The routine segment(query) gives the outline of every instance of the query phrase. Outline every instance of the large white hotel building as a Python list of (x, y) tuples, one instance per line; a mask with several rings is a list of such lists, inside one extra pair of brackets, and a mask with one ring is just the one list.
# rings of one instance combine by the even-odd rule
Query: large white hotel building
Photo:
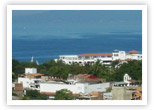
[(118, 60), (122, 61), (135, 60), (142, 60), (142, 54), (139, 54), (139, 52), (135, 50), (129, 51), (129, 53), (124, 52), (126, 51), (120, 51), (116, 50), (112, 53), (91, 53), (87, 54), (75, 55), (61, 55), (60, 54), (59, 59), (55, 59), (55, 61), (60, 60), (64, 61), (67, 64), (78, 63), (82, 65), (85, 65), (86, 63), (90, 63), (92, 64), (96, 62), (97, 60), (101, 60), (99, 61), (103, 64), (111, 64), (112, 61)]

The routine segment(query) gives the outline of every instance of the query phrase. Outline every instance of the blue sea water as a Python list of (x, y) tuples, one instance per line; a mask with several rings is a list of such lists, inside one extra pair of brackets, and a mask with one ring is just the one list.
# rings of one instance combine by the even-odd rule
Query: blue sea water
[(142, 35), (134, 34), (129, 34), (127, 35), (123, 34), (121, 35), (114, 34), (110, 35), (85, 35), (81, 37), (82, 36), (63, 38), (64, 37), (58, 38), (51, 38), (31, 39), (33, 38), (32, 35), (30, 40), (30, 36), (26, 38), (29, 38), (27, 39), (13, 39), (12, 42), (12, 57), (20, 61), (30, 61), (31, 57), (34, 56), (34, 60), (38, 60), (39, 63), (43, 63), (50, 60), (54, 58), (58, 58), (59, 55), (75, 55), (87, 53), (110, 53), (114, 51), (115, 49), (122, 50), (126, 51), (127, 52), (134, 49), (142, 53)]

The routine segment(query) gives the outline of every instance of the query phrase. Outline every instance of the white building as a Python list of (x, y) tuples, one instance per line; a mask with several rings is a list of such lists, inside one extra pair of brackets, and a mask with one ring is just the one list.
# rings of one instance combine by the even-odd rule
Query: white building
[(140, 54), (136, 51), (135, 50), (129, 51), (129, 53), (124, 52), (126, 51), (119, 51), (117, 50), (112, 53), (103, 53), (89, 54), (73, 55), (61, 55), (60, 54), (59, 59), (55, 59), (55, 61), (60, 60), (64, 61), (67, 64), (78, 63), (82, 65), (85, 65), (87, 63), (93, 64), (94, 63), (98, 60), (101, 60), (99, 61), (103, 64), (111, 64), (112, 61), (119, 60), (142, 60), (142, 54)]
[(123, 82), (114, 82), (113, 87), (119, 87), (132, 86), (140, 86), (140, 83), (136, 80), (132, 80), (132, 78), (127, 74), (126, 73), (123, 77)]
[(106, 91), (106, 87), (107, 89), (110, 85), (110, 83), (101, 83), (97, 84), (81, 83), (71, 84), (67, 84), (60, 82), (62, 83), (56, 82), (47, 82), (49, 83), (45, 82), (47, 83), (40, 83), (40, 92), (45, 93), (45, 92), (50, 93), (50, 92), (53, 93), (57, 93), (55, 92), (62, 89), (66, 89), (72, 91), (73, 94), (84, 94), (84, 95), (88, 94), (92, 92), (104, 92)]
[(32, 89), (39, 90), (39, 83), (42, 82), (41, 76), (42, 76), (45, 74), (37, 73), (37, 69), (35, 68), (25, 68), (25, 74), (21, 76), (18, 76), (18, 83), (22, 83), (23, 84), (23, 88), (25, 89), (29, 88), (27, 89)]
[(32, 89), (39, 90), (40, 89), (39, 84), (41, 81), (41, 79), (35, 78), (22, 77), (18, 77), (18, 83), (22, 83), (23, 84), (23, 88), (26, 89)]
[(128, 74), (125, 74), (123, 78), (124, 83), (130, 83), (128, 82), (132, 79), (131, 78)]
[(25, 74), (36, 74), (37, 73), (37, 69), (35, 68), (25, 68)]

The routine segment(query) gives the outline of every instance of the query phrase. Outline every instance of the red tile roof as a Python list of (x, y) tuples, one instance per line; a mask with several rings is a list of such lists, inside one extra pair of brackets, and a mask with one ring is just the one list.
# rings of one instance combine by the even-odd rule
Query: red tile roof
[(89, 56), (112, 56), (112, 53), (94, 53), (96, 54), (92, 53), (93, 54), (89, 53), (91, 54), (84, 54), (78, 55), (82, 57)]
[(34, 76), (34, 77), (38, 76), (42, 76), (45, 75), (41, 73), (37, 73), (35, 74), (30, 74), (27, 76)]
[(85, 78), (93, 79), (97, 79), (99, 78), (93, 75), (88, 75), (84, 77), (87, 77)]
[(79, 77), (91, 79), (97, 79), (99, 78), (93, 75), (80, 74), (76, 75)]
[(138, 51), (134, 50), (128, 52), (131, 54), (138, 54)]

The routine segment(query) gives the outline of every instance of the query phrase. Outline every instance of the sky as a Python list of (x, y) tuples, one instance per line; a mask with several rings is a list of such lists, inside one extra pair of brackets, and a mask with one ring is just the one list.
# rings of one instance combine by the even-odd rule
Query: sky
[(142, 32), (142, 11), (140, 10), (13, 10), (12, 19), (12, 30), (13, 39), (28, 39), (37, 38), (35, 39), (44, 38), (42, 39), (51, 38), (80, 38), (82, 34), (83, 35), (88, 35), (88, 34), (92, 35), (111, 34), (141, 34)]

